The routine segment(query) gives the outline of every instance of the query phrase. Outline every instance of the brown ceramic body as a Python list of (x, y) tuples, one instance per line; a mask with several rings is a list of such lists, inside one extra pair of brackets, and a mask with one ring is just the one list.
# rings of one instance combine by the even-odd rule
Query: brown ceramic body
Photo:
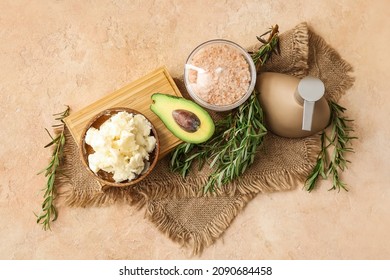
[(120, 112), (124, 111), (130, 113), (144, 115), (139, 112), (135, 110), (123, 107), (117, 107), (104, 110), (95, 116), (86, 126), (81, 136), (80, 151), (81, 157), (83, 164), (92, 175), (96, 177), (97, 180), (105, 186), (116, 187), (127, 187), (135, 184), (139, 182), (149, 175), (155, 166), (158, 160), (159, 153), (160, 147), (158, 135), (152, 123), (148, 120), (152, 126), (151, 135), (156, 138), (156, 146), (150, 155), (149, 161), (150, 165), (147, 171), (134, 179), (130, 181), (116, 182), (113, 178), (113, 174), (102, 170), (96, 173), (92, 171), (89, 167), (88, 156), (94, 152), (93, 148), (85, 142), (85, 137), (87, 132), (89, 128), (93, 127), (99, 129), (102, 124), (106, 121), (112, 116)]
[(315, 102), (311, 131), (302, 130), (303, 108), (303, 103), (300, 103), (295, 93), (300, 79), (293, 76), (277, 73), (265, 72), (258, 75), (257, 80), (256, 87), (259, 92), (259, 100), (263, 109), (267, 128), (273, 133), (283, 137), (296, 138), (309, 136), (317, 133), (328, 126), (330, 119), (330, 109), (328, 103), (325, 98), (321, 98), (319, 101)]

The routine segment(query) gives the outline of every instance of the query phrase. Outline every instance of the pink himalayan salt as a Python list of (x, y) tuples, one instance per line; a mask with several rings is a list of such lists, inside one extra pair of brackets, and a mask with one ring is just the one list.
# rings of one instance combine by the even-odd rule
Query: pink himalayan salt
[[(189, 70), (189, 81), (194, 93), (200, 98), (209, 104), (220, 105), (229, 105), (238, 101), (244, 96), (248, 89), (251, 81), (251, 75), (248, 64), (245, 58), (238, 50), (231, 46), (222, 44), (207, 46), (195, 54), (190, 62), (191, 66), (196, 66)], [(197, 67), (205, 71), (193, 70)]]

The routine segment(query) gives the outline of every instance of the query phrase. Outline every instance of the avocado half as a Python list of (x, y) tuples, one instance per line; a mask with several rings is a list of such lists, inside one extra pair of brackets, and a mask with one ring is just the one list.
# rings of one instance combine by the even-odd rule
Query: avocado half
[(168, 129), (177, 137), (185, 142), (198, 144), (206, 141), (214, 134), (215, 128), (214, 123), (208, 112), (193, 101), (180, 97), (160, 93), (156, 93), (151, 96), (153, 103), (150, 108), (161, 120)]

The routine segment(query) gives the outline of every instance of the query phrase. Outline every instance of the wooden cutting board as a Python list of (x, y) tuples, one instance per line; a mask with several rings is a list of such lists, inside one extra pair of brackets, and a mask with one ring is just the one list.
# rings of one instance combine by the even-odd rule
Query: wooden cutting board
[(155, 127), (159, 136), (160, 142), (160, 153), (159, 157), (162, 158), (167, 154), (182, 141), (176, 137), (168, 130), (160, 119), (150, 110), (151, 101), (151, 94), (158, 92), (173, 95), (181, 97), (182, 95), (165, 67), (161, 67), (139, 79), (91, 104), (77, 112), (70, 114), (64, 121), (78, 145), (80, 144), (82, 131), (90, 120), (98, 113), (106, 109), (116, 107), (127, 107), (138, 111), (146, 116), (152, 123)]

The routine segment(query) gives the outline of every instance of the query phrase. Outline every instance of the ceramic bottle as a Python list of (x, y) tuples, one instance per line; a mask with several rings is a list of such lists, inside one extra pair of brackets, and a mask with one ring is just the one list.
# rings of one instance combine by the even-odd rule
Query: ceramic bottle
[(291, 138), (296, 138), (309, 136), (319, 132), (328, 126), (330, 119), (330, 109), (328, 103), (324, 97), (325, 88), (323, 82), (317, 78), (309, 76), (301, 79), (289, 75), (269, 72), (264, 72), (258, 75), (257, 80), (256, 87), (259, 92), (259, 99), (264, 112), (265, 120), (268, 130), (279, 136)]

